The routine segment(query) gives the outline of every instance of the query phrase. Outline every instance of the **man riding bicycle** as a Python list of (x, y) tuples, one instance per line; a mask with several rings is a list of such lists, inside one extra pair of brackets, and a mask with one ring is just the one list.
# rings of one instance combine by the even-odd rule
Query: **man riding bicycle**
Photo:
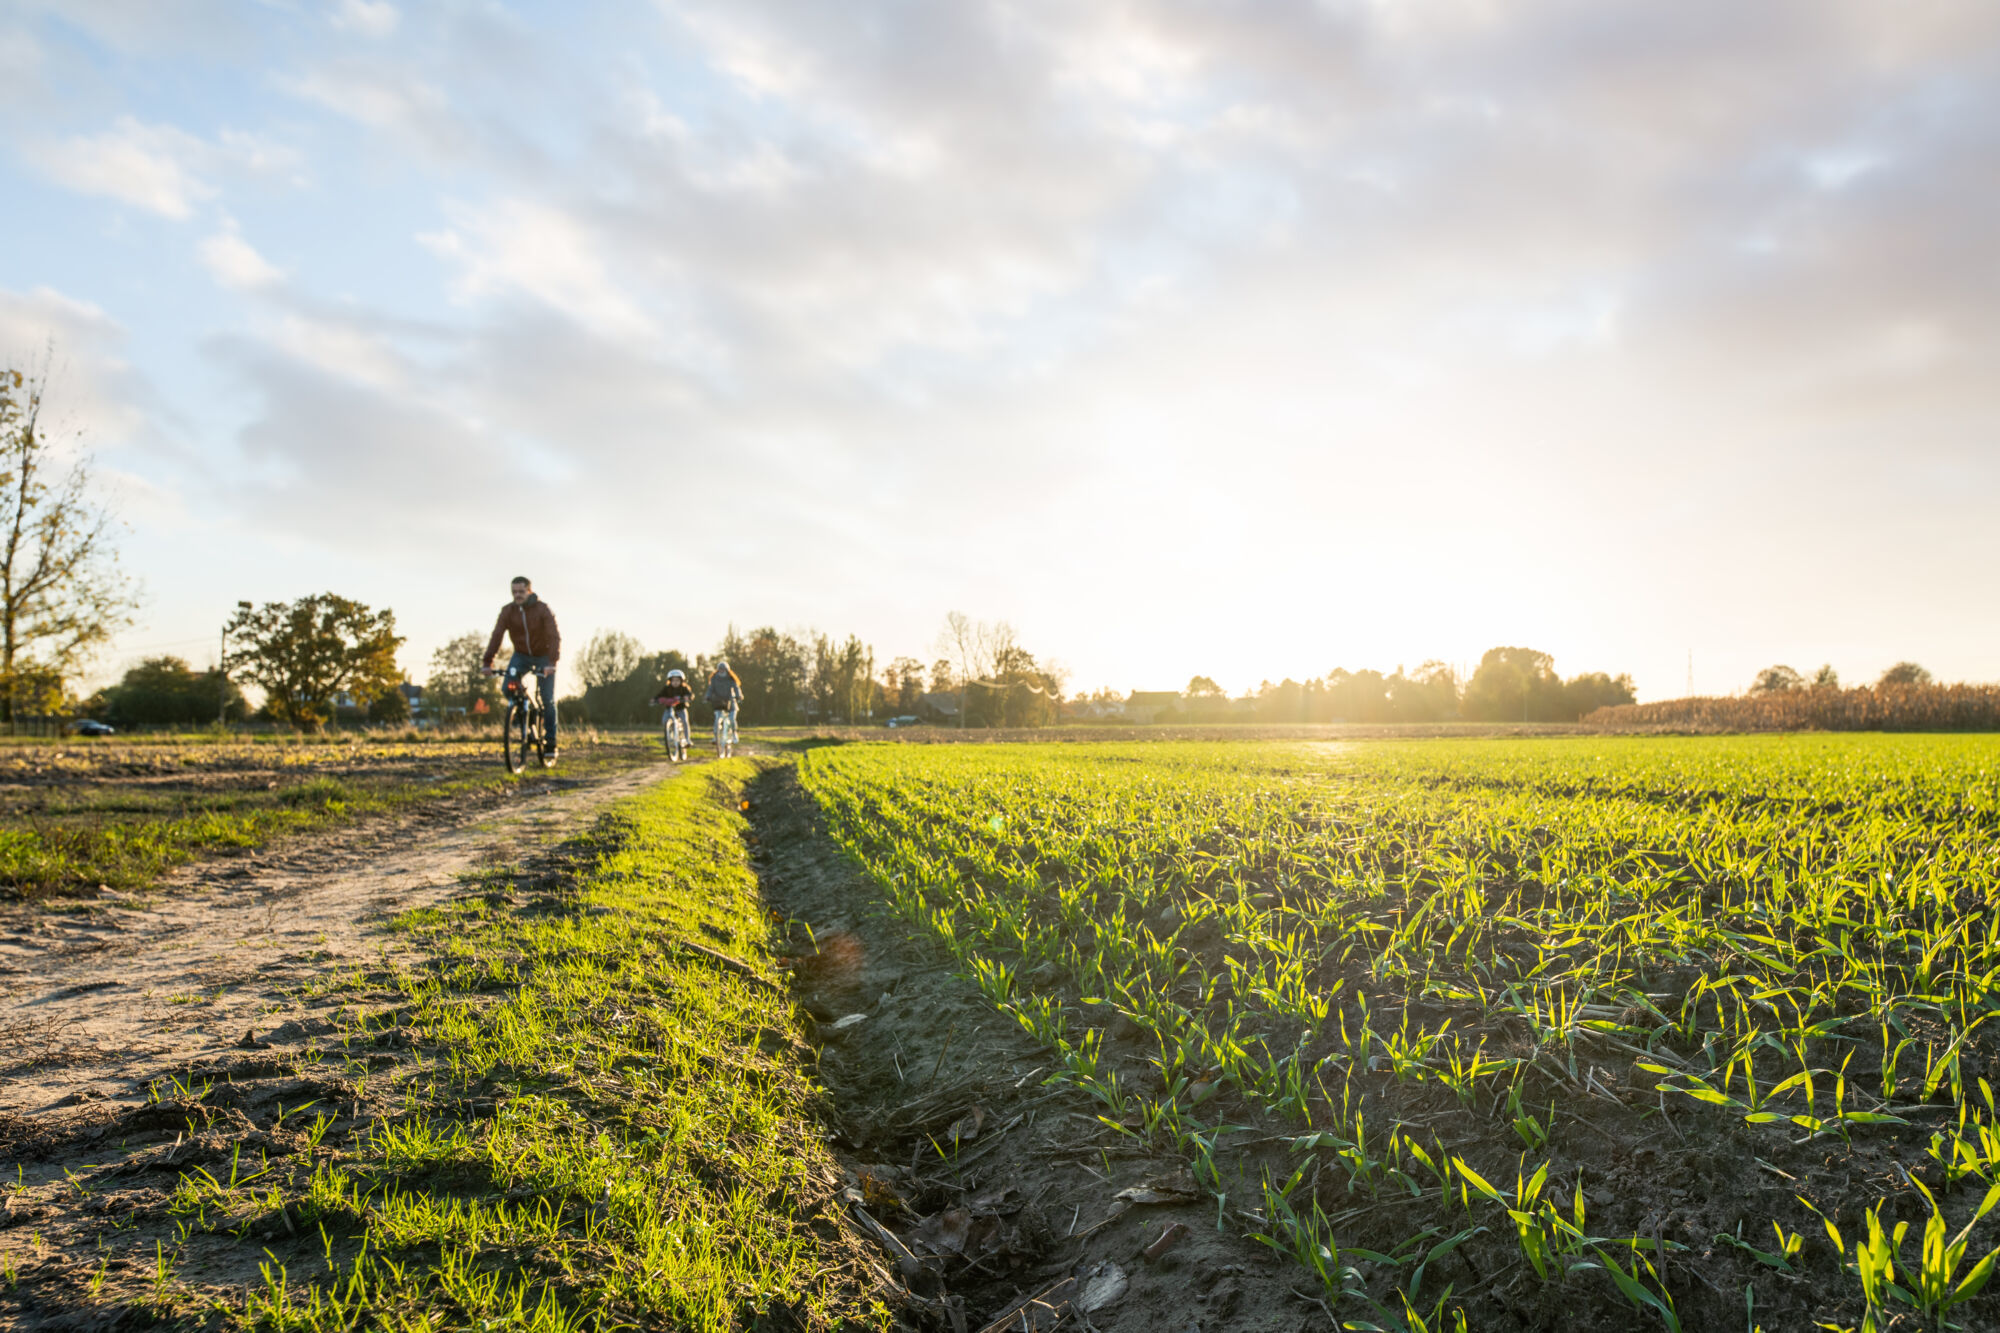
[(512, 652), (507, 671), (523, 675), (531, 666), (538, 674), (543, 713), (543, 751), (545, 759), (553, 761), (557, 754), (556, 666), (560, 656), (560, 637), (554, 611), (537, 597), (527, 576), (516, 576), (511, 582), (511, 601), (501, 608), (481, 663), (490, 672), (504, 636), (511, 641)]
[(688, 716), (688, 706), (693, 696), (693, 690), (681, 668), (673, 668), (668, 672), (666, 681), (657, 692), (653, 704), (665, 706), (662, 721), (663, 729), (668, 729), (679, 723), (682, 740), (692, 734)]

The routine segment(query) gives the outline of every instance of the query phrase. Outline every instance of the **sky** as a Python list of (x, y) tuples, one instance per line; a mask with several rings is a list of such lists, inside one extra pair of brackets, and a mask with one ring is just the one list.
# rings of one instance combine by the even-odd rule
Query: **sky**
[(444, 640), (489, 627), (515, 573), (531, 574), (574, 651), (605, 628), (693, 655), (735, 625), (813, 626), (928, 661), (947, 611), (1009, 621), (1079, 689), (1176, 688), (1198, 672), (1229, 687), (1435, 659), (1467, 665), (1499, 643), (1549, 651), (1559, 672), (1631, 672), (1644, 698), (1745, 689), (1761, 666), (1833, 664), (1851, 684), (1911, 657), (1945, 679), (2000, 680), (2000, 10), (1988, 0), (1429, 0), (675, 0), (667, 2), (0, 0), (0, 364), (33, 365), (53, 346), (49, 421), (93, 457), (146, 601), (97, 674), (162, 651), (205, 662), (233, 605), (331, 591), (395, 609), (413, 679)]

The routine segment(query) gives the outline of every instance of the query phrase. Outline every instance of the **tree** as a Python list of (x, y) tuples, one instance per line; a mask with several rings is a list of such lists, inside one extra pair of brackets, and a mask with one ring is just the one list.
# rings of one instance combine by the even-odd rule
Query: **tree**
[(1563, 686), (1565, 720), (1577, 720), (1598, 708), (1631, 704), (1636, 697), (1633, 681), (1629, 674), (1621, 674), (1615, 677), (1603, 672), (1581, 674), (1566, 681)]
[(1394, 719), (1403, 722), (1431, 722), (1455, 718), (1459, 711), (1460, 683), (1455, 670), (1444, 662), (1433, 659), (1422, 663), (1413, 674), (1405, 675), (1401, 667), (1386, 682)]
[(240, 721), (249, 711), (240, 690), (217, 671), (196, 673), (185, 660), (171, 655), (145, 659), (127, 670), (120, 681), (94, 701), (91, 711), (120, 726), (185, 726), (212, 723), (222, 717)]
[(851, 722), (869, 712), (873, 703), (873, 652), (850, 634), (844, 644), (837, 644), (829, 636), (813, 632), (810, 673), (806, 686), (817, 721), (843, 720)]
[(884, 691), (893, 707), (903, 713), (907, 713), (916, 706), (918, 698), (924, 693), (924, 668), (922, 662), (910, 657), (902, 656), (894, 659), (885, 670), (883, 680)]
[(1883, 672), (1878, 681), (1878, 686), (1892, 686), (1901, 687), (1929, 685), (1932, 681), (1932, 675), (1927, 669), (1912, 661), (1902, 661), (1893, 665)]
[(332, 716), (341, 694), (364, 706), (395, 688), (401, 679), (394, 655), (404, 640), (396, 634), (392, 610), (376, 611), (360, 603), (331, 593), (306, 596), (293, 603), (271, 602), (257, 609), (244, 602), (226, 629), (232, 646), (225, 666), (265, 689), (270, 715), (302, 731), (319, 731)]
[(742, 634), (731, 625), (716, 655), (701, 657), (697, 668), (696, 693), (699, 700), (716, 659), (727, 660), (742, 683), (744, 696), (740, 711), (744, 724), (768, 724), (795, 721), (807, 678), (807, 649), (796, 637), (767, 626)]
[(1548, 654), (1522, 647), (1497, 647), (1486, 651), (1466, 687), (1461, 711), (1472, 720), (1505, 722), (1556, 720), (1564, 710), (1561, 682), (1553, 670), (1553, 658)]
[(689, 673), (693, 666), (677, 649), (638, 658), (623, 675), (589, 685), (580, 695), (567, 697), (563, 702), (566, 717), (573, 714), (581, 720), (609, 724), (655, 722), (659, 717), (652, 703), (670, 670), (677, 668)]
[(1829, 664), (1823, 664), (1815, 673), (1811, 681), (1811, 688), (1816, 689), (1839, 689), (1840, 681), (1837, 671)]
[(500, 692), (495, 679), (484, 672), (480, 665), (488, 637), (475, 631), (456, 637), (434, 651), (425, 688), (425, 701), (437, 709), (462, 709), (469, 713), (475, 710), (476, 701), (484, 700), (489, 711), (500, 705)]
[(80, 456), (61, 472), (50, 442), (40, 431), (40, 416), (47, 379), (47, 361), (39, 375), (13, 368), (0, 369), (0, 714), (10, 721), (18, 711), (43, 710), (62, 697), (63, 685), (118, 631), (131, 623), (137, 592), (119, 570), (112, 540), (115, 522), (110, 512), (92, 500), (88, 456)]
[(577, 673), (585, 688), (621, 682), (633, 674), (646, 657), (646, 651), (638, 640), (619, 631), (608, 630), (596, 633), (589, 641), (578, 662)]
[(1805, 679), (1799, 672), (1787, 665), (1769, 666), (1758, 673), (1748, 692), (1754, 696), (1787, 692), (1805, 687)]

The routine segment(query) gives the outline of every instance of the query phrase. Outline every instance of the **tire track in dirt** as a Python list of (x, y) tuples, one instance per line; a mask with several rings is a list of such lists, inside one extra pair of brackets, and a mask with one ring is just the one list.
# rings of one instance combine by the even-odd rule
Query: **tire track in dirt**
[(609, 803), (677, 771), (663, 759), (601, 778), (528, 778), (495, 807), (489, 800), (391, 821), (370, 821), (279, 843), (246, 856), (205, 861), (170, 873), (144, 898), (108, 896), (79, 910), (52, 912), (25, 904), (0, 909), (0, 1113), (42, 1118), (72, 1107), (134, 1096), (163, 1071), (187, 1068), (195, 1058), (244, 1045), (246, 1035), (311, 1021), (299, 998), (318, 981), (395, 961), (403, 946), (381, 928), (387, 918), (449, 897), (466, 872), (510, 865), (580, 829)]

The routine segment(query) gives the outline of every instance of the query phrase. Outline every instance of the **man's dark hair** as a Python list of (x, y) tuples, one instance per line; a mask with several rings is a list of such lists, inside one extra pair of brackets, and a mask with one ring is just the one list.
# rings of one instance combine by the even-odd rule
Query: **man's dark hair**
[(510, 582), (510, 584), (519, 584), (528, 586), (532, 589), (532, 582), (527, 576), (515, 576)]

